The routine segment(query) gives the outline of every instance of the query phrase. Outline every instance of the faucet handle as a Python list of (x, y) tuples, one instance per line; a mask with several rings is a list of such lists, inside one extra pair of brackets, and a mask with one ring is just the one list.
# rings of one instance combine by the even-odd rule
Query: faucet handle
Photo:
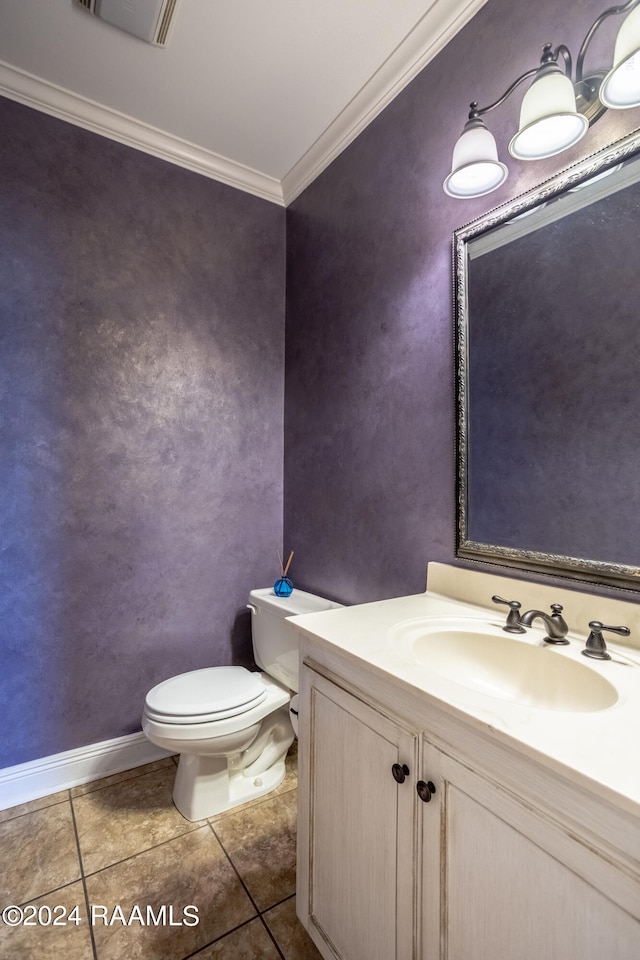
[(589, 622), (590, 633), (587, 639), (585, 648), (581, 651), (583, 655), (591, 658), (603, 660), (611, 659), (610, 655), (607, 651), (605, 639), (602, 634), (604, 630), (623, 636), (629, 636), (630, 632), (629, 628), (625, 626), (610, 626), (596, 620)]
[(563, 605), (557, 603), (553, 603), (549, 606), (552, 611), (552, 618), (557, 624), (565, 637), (569, 629), (562, 615)]
[(509, 601), (499, 596), (495, 595), (491, 597), (493, 602), (507, 605), (510, 608), (505, 625), (502, 629), (506, 632), (515, 633), (526, 633), (525, 629), (519, 622), (519, 611), (521, 607), (521, 603), (515, 600)]

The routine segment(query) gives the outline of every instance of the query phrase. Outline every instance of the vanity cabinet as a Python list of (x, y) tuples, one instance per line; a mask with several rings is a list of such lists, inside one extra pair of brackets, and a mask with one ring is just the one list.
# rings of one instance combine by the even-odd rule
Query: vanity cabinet
[[(443, 855), (440, 892), (442, 952), (438, 954), (432, 929), (424, 929), (424, 958), (439, 957), (456, 960), (636, 960), (640, 955), (640, 935), (638, 887), (629, 889), (624, 874), (557, 822), (498, 784), (468, 768), (429, 743), (424, 742), (423, 763), (437, 787), (437, 793), (422, 815), (427, 850), (441, 838)], [(433, 916), (432, 890), (428, 882), (433, 871), (423, 856), (423, 917)], [(553, 811), (553, 797), (539, 798), (544, 803)], [(616, 895), (629, 907), (630, 913), (614, 902)]]
[(303, 903), (306, 923), (324, 957), (345, 960), (410, 960), (413, 956), (413, 927), (410, 921), (414, 896), (416, 809), (412, 778), (418, 754), (419, 735), (323, 677), (305, 668), (301, 692), (305, 707), (305, 732), (301, 731), (301, 749), (310, 760), (300, 772), (305, 783), (299, 830), (299, 870), (298, 910)]
[(589, 960), (637, 960), (640, 956), (640, 887), (637, 874), (594, 844), (593, 823), (585, 824), (584, 836), (563, 821), (562, 798), (536, 791), (536, 776), (522, 778), (522, 791), (500, 781), (488, 756), (461, 757), (429, 733), (424, 714), (413, 725), (397, 714), (397, 692), (386, 704), (379, 678), (374, 682), (376, 698), (316, 663), (302, 670), (298, 875), (298, 913), (325, 960)]

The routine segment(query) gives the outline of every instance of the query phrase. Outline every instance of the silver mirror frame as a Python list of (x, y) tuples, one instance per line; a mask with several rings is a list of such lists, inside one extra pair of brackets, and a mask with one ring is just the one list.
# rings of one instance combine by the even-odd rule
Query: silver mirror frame
[(468, 242), (484, 232), (529, 210), (625, 160), (640, 151), (640, 130), (635, 132), (599, 151), (514, 199), (492, 210), (454, 232), (452, 248), (453, 258), (453, 297), (455, 332), (456, 422), (456, 491), (457, 523), (456, 556), (462, 559), (519, 568), (527, 571), (610, 585), (640, 591), (640, 567), (489, 544), (468, 539), (468, 481), (469, 477), (468, 438), (469, 417), (467, 384), (468, 380)]

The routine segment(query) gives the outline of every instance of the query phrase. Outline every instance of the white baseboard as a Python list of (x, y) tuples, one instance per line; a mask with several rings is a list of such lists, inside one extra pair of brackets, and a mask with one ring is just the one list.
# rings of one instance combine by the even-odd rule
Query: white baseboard
[(100, 742), (0, 770), (0, 810), (20, 804), (103, 777), (139, 766), (170, 756), (168, 752), (154, 745), (142, 732)]

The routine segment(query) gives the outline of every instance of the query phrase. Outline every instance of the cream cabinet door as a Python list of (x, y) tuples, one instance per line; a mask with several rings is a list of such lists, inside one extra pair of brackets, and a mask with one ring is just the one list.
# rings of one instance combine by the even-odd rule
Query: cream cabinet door
[[(638, 960), (640, 956), (640, 899), (638, 882), (601, 857), (571, 831), (561, 829), (561, 810), (548, 817), (444, 754), (431, 745), (424, 746), (424, 768), (436, 787), (436, 796), (422, 810), (426, 849), (440, 837), (443, 853), (442, 885), (440, 890), (441, 960)], [(434, 891), (423, 883), (423, 917), (434, 917)], [(432, 932), (425, 930), (423, 957), (431, 959)], [(431, 873), (428, 864), (422, 866), (426, 878)], [(547, 799), (553, 811), (553, 797)]]
[(306, 667), (303, 671), (301, 706), (301, 733), (299, 750), (300, 788), (298, 855), (298, 912), (323, 956), (343, 960), (411, 960), (415, 955), (415, 893), (414, 876), (417, 809), (415, 774), (419, 737), (372, 707)]

